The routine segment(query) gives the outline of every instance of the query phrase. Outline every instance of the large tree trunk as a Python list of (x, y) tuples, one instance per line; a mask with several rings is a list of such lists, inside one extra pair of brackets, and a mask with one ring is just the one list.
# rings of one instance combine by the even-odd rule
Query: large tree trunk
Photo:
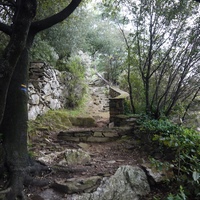
[(26, 173), (26, 168), (28, 164), (27, 137), (27, 123), (28, 119), (27, 114), (27, 102), (28, 98), (27, 91), (27, 84), (28, 57), (28, 53), (26, 49), (25, 49), (22, 54), (18, 62), (12, 78), (8, 92), (6, 106), (3, 123), (2, 122), (3, 140), (3, 144), (5, 152), (6, 158), (5, 163), (10, 175), (10, 185), (11, 191), (7, 195), (7, 199), (11, 200), (12, 198), (13, 200), (17, 197), (22, 198), (23, 185), (24, 181), (24, 177)]
[[(7, 58), (3, 60), (8, 63), (0, 63), (0, 87), (0, 127), (3, 134), (3, 145), (5, 152), (5, 165), (8, 170), (9, 178), (9, 190), (5, 190), (6, 196), (5, 200), (27, 199), (23, 193), (23, 188), (28, 170), (30, 170), (29, 164), (34, 164), (29, 162), (30, 161), (27, 149), (27, 124), (28, 118), (27, 105), (28, 97), (27, 93), (28, 77), (28, 58), (29, 50), (31, 47), (34, 36), (39, 32), (56, 24), (68, 17), (75, 9), (82, 0), (73, 0), (64, 10), (45, 20), (42, 20), (38, 22), (32, 23), (30, 30), (29, 28), (35, 13), (36, 5), (36, 0), (18, 0), (19, 5), (18, 6), (19, 10), (16, 15), (19, 19), (19, 23), (15, 24), (16, 30), (13, 29), (15, 38), (10, 42), (11, 46), (8, 45), (8, 49)], [(0, 22), (0, 29), (7, 33)], [(6, 74), (8, 76), (8, 80), (4, 78)], [(22, 29), (22, 31), (17, 31)], [(14, 60), (12, 54), (15, 59)]]
[(30, 0), (22, 0), (20, 1), (16, 1), (16, 5), (18, 8), (14, 16), (13, 23), (12, 27), (0, 23), (1, 27), (0, 31), (1, 30), (3, 31), (10, 36), (10, 40), (4, 52), (4, 54), (0, 60), (0, 126), (3, 119), (8, 88), (17, 62), (19, 58), (21, 53), (25, 47), (29, 29), (33, 18), (34, 18), (36, 11), (36, 1)]

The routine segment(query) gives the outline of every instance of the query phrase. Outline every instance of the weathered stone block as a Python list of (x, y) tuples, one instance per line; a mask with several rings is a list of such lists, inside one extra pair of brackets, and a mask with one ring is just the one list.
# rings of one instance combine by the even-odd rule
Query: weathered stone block
[(104, 137), (102, 133), (103, 132), (101, 132), (97, 131), (99, 132), (94, 132), (93, 135), (95, 137)]
[(69, 141), (78, 142), (80, 141), (80, 138), (76, 137), (64, 136), (58, 136), (58, 139), (61, 140)]
[(70, 194), (77, 193), (88, 192), (92, 192), (98, 187), (100, 183), (102, 178), (99, 176), (91, 176), (93, 177), (83, 178), (75, 178), (69, 179), (66, 181), (60, 180), (56, 180), (54, 184), (53, 183), (53, 187), (62, 192), (64, 192)]
[(112, 139), (107, 137), (94, 137), (92, 136), (87, 138), (87, 142), (94, 142), (95, 144), (95, 142), (99, 143), (112, 141)]
[(119, 137), (118, 133), (114, 132), (103, 132), (103, 136), (106, 137), (110, 137), (111, 138), (115, 137)]

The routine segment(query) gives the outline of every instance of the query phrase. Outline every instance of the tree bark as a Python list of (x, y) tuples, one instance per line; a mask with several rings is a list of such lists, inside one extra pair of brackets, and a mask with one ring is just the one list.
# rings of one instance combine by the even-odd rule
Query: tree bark
[[(24, 199), (26, 198), (23, 192), (23, 187), (28, 168), (31, 164), (27, 148), (27, 128), (28, 114), (27, 110), (28, 96), (27, 90), (28, 86), (28, 71), (29, 67), (28, 63), (29, 51), (32, 45), (33, 39), (38, 32), (50, 27), (68, 17), (75, 9), (82, 0), (73, 0), (64, 10), (57, 14), (39, 22), (32, 22), (36, 7), (36, 1), (19, 0), (19, 9), (22, 13), (18, 11), (14, 23), (19, 17), (19, 27), (16, 27), (17, 32), (13, 28), (14, 35), (14, 39), (10, 41), (6, 52), (7, 58), (1, 62), (0, 71), (0, 127), (3, 134), (3, 145), (5, 152), (5, 165), (8, 170), (8, 174), (10, 175), (9, 190), (6, 190), (6, 200)], [(5, 29), (3, 30), (6, 34), (9, 29), (1, 24), (0, 25), (0, 29)], [(30, 9), (29, 11), (25, 10), (23, 5), (27, 5), (25, 7)], [(26, 29), (22, 27), (26, 25)], [(25, 31), (21, 31), (22, 28)]]
[(26, 171), (25, 171), (28, 164), (27, 137), (27, 123), (28, 119), (27, 112), (27, 103), (28, 99), (27, 88), (27, 73), (28, 53), (25, 48), (20, 58), (13, 74), (13, 75), (8, 92), (5, 112), (3, 121), (2, 125), (3, 137), (3, 144), (6, 155), (5, 165), (8, 170), (9, 174), (11, 175), (10, 179), (10, 183), (11, 191), (7, 194), (8, 199), (13, 199), (10, 197), (17, 197), (22, 195), (24, 178)]
[(128, 47), (128, 78), (127, 76), (129, 89), (130, 100), (132, 112), (134, 115), (136, 112), (136, 110), (134, 105), (133, 96), (133, 91), (132, 86), (131, 79), (130, 75), (131, 77), (131, 62), (130, 64), (131, 60), (130, 62), (131, 58), (130, 51), (130, 47)]
[(0, 60), (0, 126), (3, 119), (7, 95), (8, 88), (17, 62), (24, 47), (26, 43), (26, 39), (28, 35), (28, 31), (32, 20), (35, 15), (36, 9), (36, 1), (27, 0), (19, 0), (15, 2), (17, 3), (18, 9), (14, 16), (13, 22), (13, 26), (8, 26), (4, 24), (0, 23), (0, 29), (10, 36), (10, 40), (9, 43), (6, 48), (3, 56)]

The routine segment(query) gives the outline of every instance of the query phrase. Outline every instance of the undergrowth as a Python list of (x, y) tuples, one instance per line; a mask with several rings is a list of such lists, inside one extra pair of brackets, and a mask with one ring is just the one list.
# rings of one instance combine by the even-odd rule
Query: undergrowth
[(175, 155), (174, 159), (171, 161), (170, 165), (173, 166), (173, 170), (175, 174), (174, 178), (176, 182), (180, 189), (177, 192), (177, 194), (170, 194), (167, 200), (169, 200), (200, 199), (200, 133), (192, 129), (188, 128), (178, 125), (174, 124), (168, 120), (157, 120), (145, 118), (139, 121), (141, 133), (150, 135), (153, 143), (157, 145), (159, 149), (170, 149)]

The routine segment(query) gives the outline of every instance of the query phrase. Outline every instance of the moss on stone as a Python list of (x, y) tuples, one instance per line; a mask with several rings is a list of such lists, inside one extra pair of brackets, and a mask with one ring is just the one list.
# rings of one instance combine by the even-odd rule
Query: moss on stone
[(94, 118), (90, 117), (70, 117), (70, 120), (73, 126), (86, 127), (93, 127), (95, 126), (95, 122)]

